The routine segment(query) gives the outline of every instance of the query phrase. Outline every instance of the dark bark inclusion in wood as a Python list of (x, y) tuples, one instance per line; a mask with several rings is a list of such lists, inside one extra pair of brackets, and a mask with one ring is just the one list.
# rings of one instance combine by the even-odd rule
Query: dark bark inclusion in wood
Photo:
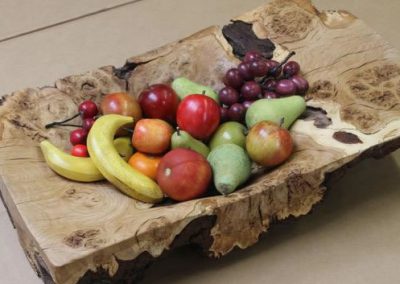
[(261, 39), (256, 36), (252, 29), (252, 24), (246, 23), (242, 21), (233, 21), (232, 23), (224, 26), (222, 32), (224, 36), (233, 49), (233, 53), (238, 57), (242, 59), (247, 51), (259, 51), (264, 57), (269, 59), (273, 57), (273, 52), (275, 49), (275, 45), (268, 39)]
[(338, 141), (345, 144), (356, 144), (363, 143), (361, 139), (356, 135), (355, 134), (343, 131), (338, 131), (333, 134), (333, 138)]
[(306, 121), (314, 121), (314, 126), (318, 128), (325, 128), (332, 124), (332, 120), (324, 109), (319, 107), (315, 107), (307, 106), (306, 110), (300, 118)]

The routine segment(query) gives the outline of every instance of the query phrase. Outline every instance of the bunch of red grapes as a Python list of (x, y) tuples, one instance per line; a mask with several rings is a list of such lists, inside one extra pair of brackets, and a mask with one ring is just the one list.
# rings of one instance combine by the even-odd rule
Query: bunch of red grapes
[(242, 61), (236, 68), (232, 68), (227, 71), (223, 80), (225, 87), (219, 91), (219, 98), (221, 105), (221, 121), (229, 121), (227, 120), (243, 122), (247, 108), (256, 100), (264, 98), (271, 99), (294, 95), (304, 95), (307, 91), (309, 87), (308, 81), (299, 75), (300, 71), (300, 65), (295, 61), (287, 61), (296, 53), (292, 52), (280, 63), (271, 59), (266, 59), (259, 51), (248, 51), (245, 55)]
[[(70, 142), (72, 146), (71, 153), (73, 156), (84, 157), (89, 157), (86, 145), (86, 141), (88, 133), (94, 123), (97, 116), (99, 112), (96, 103), (91, 100), (86, 100), (79, 105), (77, 114), (65, 120), (58, 122), (54, 122), (47, 125), (46, 124), (46, 128), (49, 128), (55, 125), (69, 126), (80, 127), (70, 132)], [(81, 116), (82, 120), (82, 126), (77, 125), (69, 124), (67, 122), (79, 116)]]

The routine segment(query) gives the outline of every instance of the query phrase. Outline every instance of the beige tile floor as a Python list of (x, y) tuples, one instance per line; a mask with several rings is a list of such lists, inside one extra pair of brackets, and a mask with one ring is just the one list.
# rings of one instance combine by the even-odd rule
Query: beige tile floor
[[(157, 262), (147, 272), (143, 283), (260, 283), (400, 283), (400, 275), (400, 150), (384, 159), (376, 161), (366, 161), (348, 172), (346, 176), (330, 190), (325, 199), (310, 215), (291, 223), (277, 225), (256, 245), (244, 251), (236, 251), (218, 261), (205, 259), (188, 249), (182, 249)], [(50, 1), (46, 0), (1, 0), (0, 5), (0, 95), (24, 87), (51, 84), (56, 78), (108, 64), (121, 65), (127, 57), (156, 47), (194, 32), (209, 25), (226, 23), (229, 18), (262, 4), (264, 0), (239, 1), (235, 0), (168, 0), (143, 0), (139, 1), (115, 0)], [(400, 49), (400, 39), (398, 35), (400, 0), (341, 0), (337, 1), (315, 0), (316, 7), (327, 9), (346, 9), (368, 22), (393, 45)], [(17, 236), (10, 223), (4, 207), (0, 204), (0, 284), (41, 283), (29, 266), (18, 243)]]

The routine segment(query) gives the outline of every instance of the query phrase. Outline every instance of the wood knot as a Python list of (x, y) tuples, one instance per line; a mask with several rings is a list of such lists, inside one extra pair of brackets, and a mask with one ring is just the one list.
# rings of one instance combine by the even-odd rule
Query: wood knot
[(275, 15), (272, 19), (270, 28), (272, 29), (274, 33), (280, 36), (284, 36), (289, 37), (293, 40), (297, 40), (303, 38), (308, 31), (310, 27), (312, 21), (311, 17), (304, 12), (300, 10), (293, 10), (282, 14), (282, 13)]
[(107, 242), (103, 239), (99, 237), (100, 233), (100, 229), (88, 229), (86, 230), (78, 230), (73, 232), (68, 236), (64, 238), (63, 242), (68, 246), (74, 248), (98, 248), (98, 247)]
[(91, 90), (96, 88), (96, 84), (95, 83), (90, 81), (85, 81), (87, 82), (82, 83), (81, 88), (82, 91), (91, 91)]
[(350, 105), (341, 109), (341, 116), (342, 120), (350, 122), (358, 128), (358, 129), (368, 133), (373, 132), (375, 127), (379, 120), (378, 116), (368, 108), (358, 105)]
[(0, 97), (0, 106), (2, 106), (5, 102), (7, 99), (8, 95), (4, 95)]
[(66, 196), (71, 196), (75, 194), (76, 193), (76, 189), (75, 188), (71, 188), (65, 191), (65, 193)]
[(313, 82), (310, 89), (306, 96), (307, 99), (330, 99), (336, 96), (336, 89), (334, 85), (334, 84), (329, 81), (325, 80), (320, 80)]
[(68, 188), (64, 193), (63, 198), (75, 202), (77, 202), (86, 207), (92, 207), (96, 206), (101, 203), (102, 199), (101, 195), (96, 194), (94, 191), (87, 191), (83, 189)]
[[(397, 78), (400, 74), (400, 67), (392, 64), (384, 64), (386, 65), (372, 67), (359, 72), (346, 82), (349, 89), (354, 98), (361, 103), (369, 105), (374, 108), (388, 110), (400, 103), (399, 99), (396, 95), (400, 90), (396, 89), (396, 84), (392, 80), (397, 80)], [(397, 83), (400, 84), (399, 80)]]

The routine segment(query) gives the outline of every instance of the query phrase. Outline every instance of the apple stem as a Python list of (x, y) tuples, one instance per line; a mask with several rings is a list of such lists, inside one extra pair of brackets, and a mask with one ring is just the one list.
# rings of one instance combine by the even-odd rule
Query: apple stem
[(58, 124), (58, 126), (75, 127), (83, 127), (81, 125), (73, 124), (64, 123), (62, 124)]
[(176, 128), (177, 135), (180, 136), (180, 129), (178, 125)]
[(76, 114), (71, 117), (66, 119), (62, 121), (53, 122), (46, 125), (45, 126), (46, 129), (53, 127), (57, 125), (62, 125), (62, 124), (71, 120), (79, 116), (80, 115), (82, 114), (80, 112)]

